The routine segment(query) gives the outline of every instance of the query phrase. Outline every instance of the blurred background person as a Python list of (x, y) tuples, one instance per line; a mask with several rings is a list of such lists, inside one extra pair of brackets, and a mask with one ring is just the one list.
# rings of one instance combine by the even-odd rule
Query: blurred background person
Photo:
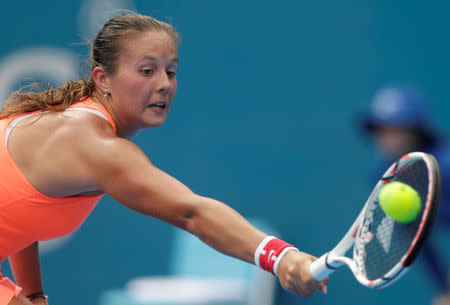
[[(448, 140), (434, 128), (427, 106), (427, 102), (424, 94), (414, 87), (407, 85), (397, 85), (382, 88), (377, 91), (370, 105), (359, 121), (360, 127), (373, 143), (376, 150), (376, 156), (371, 169), (371, 177), (375, 182), (392, 163), (408, 152), (421, 151), (434, 155), (440, 164), (442, 179), (442, 194), (434, 229), (449, 232), (450, 226), (450, 146)], [(448, 259), (437, 242), (432, 236), (424, 247), (420, 261), (439, 293), (439, 297), (435, 299), (435, 304), (450, 304), (449, 297), (449, 286)]]

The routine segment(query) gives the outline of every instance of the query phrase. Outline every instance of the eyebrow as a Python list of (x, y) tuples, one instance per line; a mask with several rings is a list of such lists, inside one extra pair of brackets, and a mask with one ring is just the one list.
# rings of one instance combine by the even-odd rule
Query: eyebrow
[[(147, 60), (154, 61), (158, 61), (158, 59), (154, 57), (150, 56), (144, 56), (138, 60), (140, 61), (145, 59)], [(174, 63), (178, 64), (178, 57), (176, 57), (169, 62), (170, 64)]]

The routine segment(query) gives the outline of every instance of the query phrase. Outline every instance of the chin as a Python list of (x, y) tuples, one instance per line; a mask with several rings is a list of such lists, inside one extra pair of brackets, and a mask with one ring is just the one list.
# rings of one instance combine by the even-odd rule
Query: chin
[(165, 118), (161, 118), (156, 120), (152, 120), (148, 122), (146, 122), (147, 129), (148, 128), (154, 128), (159, 127), (163, 125), (164, 125), (164, 124), (166, 120)]

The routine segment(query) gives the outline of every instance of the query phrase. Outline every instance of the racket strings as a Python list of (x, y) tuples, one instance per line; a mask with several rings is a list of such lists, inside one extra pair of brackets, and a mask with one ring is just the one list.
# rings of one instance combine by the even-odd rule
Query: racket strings
[(418, 231), (422, 218), (427, 199), (429, 181), (427, 165), (422, 159), (414, 158), (400, 161), (395, 178), (391, 181), (400, 181), (411, 186), (418, 192), (423, 204), (417, 218), (413, 222), (406, 224), (398, 223), (384, 213), (378, 203), (378, 192), (372, 197), (368, 204), (367, 211), (355, 242), (354, 255), (354, 260), (357, 266), (358, 272), (370, 280), (375, 280), (380, 278), (387, 274), (394, 266), (400, 262), (402, 258), (408, 251)]

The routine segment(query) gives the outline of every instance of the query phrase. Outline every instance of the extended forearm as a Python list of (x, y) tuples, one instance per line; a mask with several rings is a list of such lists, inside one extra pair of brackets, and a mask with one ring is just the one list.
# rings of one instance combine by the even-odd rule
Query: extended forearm
[(38, 242), (36, 242), (31, 245), (17, 253), (9, 257), (9, 261), (11, 268), (15, 281), (18, 286), (22, 287), (22, 294), (26, 296), (43, 290), (41, 275), (39, 255), (38, 246)]
[(266, 234), (260, 231), (254, 227), (238, 213), (228, 206), (218, 201), (208, 198), (197, 196), (199, 202), (197, 207), (187, 223), (186, 229), (195, 235), (207, 244), (221, 252), (248, 262), (253, 263), (255, 250)]

